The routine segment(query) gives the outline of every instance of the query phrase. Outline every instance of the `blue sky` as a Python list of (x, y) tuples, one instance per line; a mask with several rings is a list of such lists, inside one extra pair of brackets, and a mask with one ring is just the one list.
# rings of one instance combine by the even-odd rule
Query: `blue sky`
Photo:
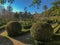
[[(13, 11), (16, 12), (22, 12), (20, 11), (24, 12), (24, 8), (27, 7), (27, 11), (33, 13), (36, 11), (36, 12), (41, 13), (44, 11), (43, 6), (46, 5), (47, 5), (48, 8), (51, 8), (52, 6), (52, 4), (51, 3), (55, 1), (53, 0), (42, 0), (42, 2), (40, 6), (39, 5), (39, 9), (38, 10), (36, 6), (34, 7), (35, 6), (29, 7), (29, 6), (32, 2), (34, 0), (15, 0), (13, 4), (12, 5)], [(6, 7), (10, 4), (8, 3), (7, 3), (3, 5), (5, 6), (3, 7), (8, 8)]]

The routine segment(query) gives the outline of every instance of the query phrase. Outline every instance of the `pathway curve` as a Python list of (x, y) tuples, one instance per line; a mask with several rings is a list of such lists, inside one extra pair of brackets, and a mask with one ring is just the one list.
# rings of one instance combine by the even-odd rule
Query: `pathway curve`
[[(12, 45), (13, 42), (13, 45), (33, 45), (33, 41), (32, 41), (32, 38), (31, 35), (28, 33), (21, 36), (15, 38), (11, 38), (11, 37), (4, 37), (4, 36), (6, 36), (7, 32), (5, 31), (0, 34), (0, 38), (1, 40), (0, 40), (0, 45), (6, 45), (7, 44), (7, 45)], [(8, 41), (9, 38), (10, 42)], [(8, 38), (8, 39), (5, 39), (5, 38)], [(10, 42), (12, 42), (11, 44)], [(3, 37), (3, 38), (2, 38)], [(4, 39), (3, 38), (4, 38)], [(9, 43), (10, 43), (10, 44)]]

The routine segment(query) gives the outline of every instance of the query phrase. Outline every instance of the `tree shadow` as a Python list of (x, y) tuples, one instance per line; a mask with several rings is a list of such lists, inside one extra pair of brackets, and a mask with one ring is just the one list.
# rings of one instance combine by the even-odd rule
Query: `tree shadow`
[(0, 34), (0, 45), (14, 45), (12, 41), (6, 37), (5, 36), (1, 36)]
[(30, 34), (28, 33), (23, 35), (13, 38), (23, 43), (28, 45), (29, 44), (33, 44), (33, 40)]

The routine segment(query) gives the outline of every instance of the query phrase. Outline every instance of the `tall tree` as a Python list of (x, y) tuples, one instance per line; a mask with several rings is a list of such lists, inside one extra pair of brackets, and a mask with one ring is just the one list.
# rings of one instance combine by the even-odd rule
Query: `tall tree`
[(30, 4), (30, 7), (36, 5), (37, 5), (38, 10), (41, 3), (41, 0), (33, 0), (32, 4)]
[(12, 4), (14, 1), (15, 0), (8, 0), (8, 2)]
[(47, 9), (48, 9), (47, 5), (44, 5), (44, 10), (46, 11), (44, 15), (47, 16), (48, 16), (48, 14)]
[(17, 22), (19, 19), (20, 18), (18, 13), (16, 12), (14, 15), (14, 20), (15, 18)]
[(3, 4), (7, 2), (8, 1), (9, 3), (13, 3), (14, 1), (15, 0), (0, 0), (0, 3)]
[(46, 11), (48, 9), (47, 5), (44, 5), (44, 10)]
[[(37, 7), (39, 7), (41, 3), (41, 0), (33, 0), (31, 5), (30, 6), (36, 5), (37, 3)], [(3, 4), (7, 2), (7, 1), (11, 4), (15, 1), (13, 0), (0, 0), (0, 3)]]
[(6, 0), (0, 0), (1, 5), (2, 4), (6, 3)]
[(20, 20), (23, 20), (23, 12), (19, 12)]
[(7, 5), (7, 10), (9, 13), (12, 12), (13, 8), (9, 5), (8, 7)]

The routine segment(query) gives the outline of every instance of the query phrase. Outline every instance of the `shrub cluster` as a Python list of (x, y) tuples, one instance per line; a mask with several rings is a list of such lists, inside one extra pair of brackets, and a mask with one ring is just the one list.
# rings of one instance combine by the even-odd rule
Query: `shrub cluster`
[(31, 34), (34, 39), (34, 40), (41, 41), (50, 41), (51, 37), (52, 39), (53, 33), (53, 29), (51, 25), (47, 23), (37, 23), (33, 24), (33, 25), (30, 30)]

